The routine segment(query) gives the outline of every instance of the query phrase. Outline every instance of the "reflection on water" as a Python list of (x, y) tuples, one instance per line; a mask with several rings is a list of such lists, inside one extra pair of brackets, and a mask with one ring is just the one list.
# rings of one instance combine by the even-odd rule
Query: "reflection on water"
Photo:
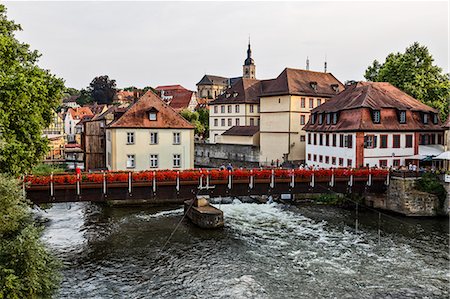
[[(85, 203), (73, 204), (55, 204), (44, 216), (50, 219), (43, 238), (64, 263), (63, 282), (58, 298), (375, 298), (448, 298), (449, 288), (448, 219), (410, 219), (402, 217), (383, 216), (379, 225), (377, 213), (361, 212), (359, 230), (354, 232), (354, 212), (331, 207), (313, 206), (289, 206), (278, 204), (258, 204), (238, 203), (219, 206), (225, 214), (225, 229), (215, 231), (201, 230), (184, 220), (165, 249), (160, 250), (183, 215), (180, 206), (165, 208), (108, 208)], [(378, 227), (382, 232), (379, 240)]]

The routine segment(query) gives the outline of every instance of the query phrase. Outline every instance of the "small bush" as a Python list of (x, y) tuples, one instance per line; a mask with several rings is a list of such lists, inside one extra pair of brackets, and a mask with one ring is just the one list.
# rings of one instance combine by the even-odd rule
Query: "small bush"
[(441, 184), (439, 179), (437, 175), (432, 173), (426, 173), (417, 181), (416, 188), (417, 190), (425, 192), (436, 195), (442, 203), (445, 199), (447, 193), (443, 185)]

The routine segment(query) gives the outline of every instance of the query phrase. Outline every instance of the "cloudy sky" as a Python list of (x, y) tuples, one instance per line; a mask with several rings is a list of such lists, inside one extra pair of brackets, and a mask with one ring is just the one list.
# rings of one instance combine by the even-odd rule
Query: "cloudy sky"
[(6, 2), (9, 17), (22, 25), (23, 31), (16, 36), (42, 53), (40, 65), (66, 80), (66, 86), (78, 88), (86, 87), (95, 76), (106, 74), (117, 81), (118, 87), (176, 84), (192, 89), (205, 73), (230, 77), (241, 75), (249, 34), (256, 66), (257, 79), (275, 78), (285, 67), (305, 68), (306, 56), (310, 57), (310, 69), (323, 72), (323, 63), (326, 55), (328, 62), (328, 70), (341, 80), (361, 80), (365, 69), (374, 59), (383, 60), (389, 52), (403, 50), (415, 41), (428, 46), (438, 65), (448, 72), (448, 21), (448, 1), (403, 2), (170, 2)]

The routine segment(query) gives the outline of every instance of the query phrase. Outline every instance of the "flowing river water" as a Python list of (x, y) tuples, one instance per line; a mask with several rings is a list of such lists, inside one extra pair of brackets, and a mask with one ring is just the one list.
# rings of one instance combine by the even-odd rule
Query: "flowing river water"
[(183, 216), (181, 206), (160, 208), (126, 207), (106, 207), (87, 203), (57, 204), (40, 215), (48, 220), (43, 238), (50, 248), (63, 262), (61, 288), (55, 298), (434, 298), (448, 298), (450, 278), (449, 267), (449, 228), (448, 219), (411, 219), (403, 217), (383, 215), (379, 223), (378, 213), (367, 211), (358, 213), (359, 227), (355, 232), (355, 212), (328, 206), (306, 205), (259, 204), (243, 203), (235, 200), (233, 204), (220, 204), (225, 216), (225, 229), (212, 231), (199, 229), (184, 219), (164, 249), (164, 244)]

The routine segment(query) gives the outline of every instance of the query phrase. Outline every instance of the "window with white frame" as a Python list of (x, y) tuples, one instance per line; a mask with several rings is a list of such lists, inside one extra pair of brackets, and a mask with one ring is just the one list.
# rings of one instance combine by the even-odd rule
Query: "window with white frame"
[(154, 121), (158, 120), (157, 119), (157, 113), (153, 111), (149, 112), (149, 120)]
[(225, 126), (225, 119), (222, 118), (221, 121), (221, 125), (222, 127)]
[(151, 132), (150, 135), (150, 144), (158, 144), (158, 133), (156, 132)]
[(135, 155), (127, 155), (127, 159), (126, 166), (128, 168), (135, 168)]
[(173, 144), (180, 144), (181, 142), (181, 136), (180, 132), (174, 132), (173, 135)]
[(235, 123), (236, 126), (240, 126), (240, 119), (238, 118), (236, 118)]
[(232, 120), (230, 117), (228, 120), (228, 126), (232, 126)]
[(221, 113), (225, 113), (225, 107), (223, 104), (221, 107)]
[(254, 105), (250, 105), (250, 113), (254, 113)]
[(218, 106), (214, 106), (214, 113), (217, 114), (218, 112)]
[(217, 128), (218, 124), (218, 119), (214, 119), (214, 126), (216, 126)]
[(127, 132), (127, 144), (134, 144), (135, 142), (135, 136), (134, 132)]
[(235, 112), (238, 113), (240, 112), (240, 106), (239, 105), (235, 105)]
[(232, 113), (232, 106), (230, 105), (227, 106), (227, 111), (228, 113)]
[(250, 126), (254, 126), (254, 119), (252, 118), (250, 118)]
[(181, 167), (181, 155), (179, 154), (174, 154), (173, 157), (173, 166), (174, 168), (178, 168)]
[(151, 154), (150, 157), (150, 168), (158, 168), (159, 163), (158, 162), (158, 155), (156, 154)]

